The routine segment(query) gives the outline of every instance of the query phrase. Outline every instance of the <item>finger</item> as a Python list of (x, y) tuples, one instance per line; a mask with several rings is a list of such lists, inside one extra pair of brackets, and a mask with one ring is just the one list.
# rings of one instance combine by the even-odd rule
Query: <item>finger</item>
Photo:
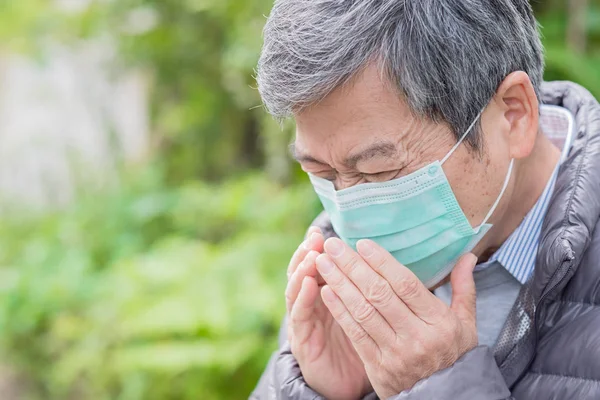
[(341, 270), (337, 267), (328, 254), (322, 254), (318, 256), (316, 261), (318, 270), (326, 282), (328, 287), (339, 297), (352, 317), (369, 335), (381, 348), (390, 343), (395, 336), (394, 332), (388, 323), (372, 304), (371, 305), (358, 289)]
[(428, 324), (432, 324), (439, 320), (447, 306), (424, 286), (414, 273), (397, 261), (391, 254), (371, 240), (363, 240), (357, 241), (357, 249), (359, 253), (369, 266), (386, 280), (387, 280), (396, 294), (417, 317)]
[(288, 281), (289, 280), (299, 265), (304, 259), (310, 250), (308, 244), (307, 239), (301, 243), (294, 253), (288, 265), (287, 272)]
[(315, 277), (317, 273), (315, 261), (319, 253), (311, 250), (292, 275), (288, 282), (285, 293), (286, 303), (286, 308), (289, 314), (291, 312), (293, 305), (296, 300), (302, 285), (305, 276), (310, 276)]
[(323, 252), (323, 242), (324, 240), (322, 236), (316, 240), (320, 240), (320, 244), (316, 243), (318, 245), (314, 247), (320, 248), (320, 250), (311, 250), (305, 258), (303, 266), (306, 269), (305, 272), (307, 275), (315, 277), (319, 286), (323, 286), (326, 282), (324, 280), (318, 272), (316, 268), (315, 260), (318, 255)]
[(312, 277), (306, 276), (302, 282), (300, 291), (297, 300), (293, 306), (290, 317), (294, 345), (301, 345), (307, 342), (314, 327), (314, 321), (313, 317), (314, 313), (314, 305), (319, 293), (319, 289), (316, 280)]
[(380, 350), (374, 340), (366, 331), (352, 316), (343, 302), (329, 286), (326, 285), (321, 288), (321, 297), (324, 303), (351, 342), (356, 351), (364, 362), (374, 359)]
[(320, 253), (323, 251), (323, 245), (324, 239), (319, 228), (317, 227), (311, 227), (308, 231), (305, 239), (295, 252), (292, 257), (288, 265), (287, 272), (288, 280), (294, 272), (298, 266), (310, 251), (312, 250), (316, 251)]
[[(313, 251), (319, 253), (319, 254), (323, 252), (323, 248), (325, 239), (321, 232), (320, 228), (316, 227), (311, 227), (308, 234), (309, 238), (308, 247)], [(315, 269), (315, 274), (310, 276), (315, 276), (319, 285), (322, 286), (324, 283), (324, 281), (320, 275), (316, 271), (316, 266)]]
[(369, 303), (373, 305), (385, 319), (390, 327), (397, 332), (403, 329), (412, 322), (420, 322), (396, 294), (387, 280), (376, 272), (365, 260), (342, 241), (336, 238), (331, 238), (326, 241), (325, 246), (326, 253), (331, 256), (336, 264), (345, 275), (352, 281)]
[(321, 253), (323, 252), (323, 247), (325, 239), (320, 229), (316, 227), (311, 227), (308, 234), (309, 246), (311, 250)]
[(310, 235), (310, 234), (315, 232), (317, 233), (321, 233), (321, 229), (319, 227), (315, 226), (310, 226), (308, 230), (307, 231), (306, 237), (308, 238)]
[(459, 259), (451, 275), (452, 298), (451, 305), (451, 309), (458, 317), (462, 321), (469, 324), (476, 324), (476, 290), (473, 275), (473, 270), (477, 261), (477, 257), (471, 253), (467, 253)]
[[(311, 250), (316, 252), (320, 254), (324, 251), (324, 242), (325, 240), (323, 235), (321, 232), (320, 228), (316, 227), (310, 227), (314, 230), (310, 234), (310, 244)], [(320, 287), (325, 283), (322, 277), (317, 272), (315, 276)], [(316, 266), (315, 269), (316, 272)]]

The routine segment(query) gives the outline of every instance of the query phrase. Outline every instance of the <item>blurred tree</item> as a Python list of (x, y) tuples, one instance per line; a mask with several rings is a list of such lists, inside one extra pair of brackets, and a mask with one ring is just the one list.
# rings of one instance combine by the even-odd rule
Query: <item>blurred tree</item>
[(168, 179), (174, 183), (183, 181), (191, 176), (214, 180), (251, 168), (270, 165), (267, 171), (273, 180), (288, 181), (290, 168), (285, 149), (290, 138), (290, 126), (284, 131), (271, 122), (263, 109), (252, 77), (261, 44), (261, 30), (272, 1), (264, 0), (244, 1), (226, 0), (215, 2), (200, 0), (123, 0), (112, 3), (103, 26), (108, 31), (117, 27), (116, 36), (126, 60), (154, 72), (155, 79), (154, 112), (154, 124), (158, 150), (167, 167)]

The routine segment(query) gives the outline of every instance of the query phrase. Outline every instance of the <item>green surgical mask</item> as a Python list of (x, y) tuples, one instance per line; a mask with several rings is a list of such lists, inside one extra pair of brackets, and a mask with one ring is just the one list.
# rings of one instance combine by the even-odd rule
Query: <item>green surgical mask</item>
[(371, 239), (392, 254), (394, 258), (411, 270), (428, 288), (432, 288), (448, 275), (459, 258), (466, 253), (471, 251), (490, 229), (492, 225), (487, 222), (499, 203), (509, 182), (514, 162), (511, 160), (503, 186), (495, 202), (480, 225), (473, 229), (461, 208), (454, 194), (442, 167), (445, 161), (451, 156), (473, 127), (478, 119), (479, 115), (458, 142), (441, 161), (436, 161), (421, 169), (403, 177), (386, 182), (361, 184), (345, 189), (336, 191), (332, 182), (309, 174), (313, 186), (331, 220), (333, 227), (342, 240), (354, 248), (358, 240), (365, 238)]

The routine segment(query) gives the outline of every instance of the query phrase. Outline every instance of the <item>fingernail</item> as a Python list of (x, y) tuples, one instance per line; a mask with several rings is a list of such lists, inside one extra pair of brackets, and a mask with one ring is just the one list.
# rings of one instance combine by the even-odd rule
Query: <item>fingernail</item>
[(367, 240), (359, 240), (357, 243), (357, 249), (360, 255), (364, 257), (370, 257), (374, 252), (374, 248), (371, 242)]
[(334, 238), (329, 238), (325, 244), (325, 249), (327, 253), (335, 257), (336, 257), (340, 256), (343, 252), (344, 248), (344, 244), (343, 243), (340, 239)]
[(317, 258), (317, 263), (318, 269), (321, 274), (328, 274), (332, 272), (335, 267), (332, 261), (327, 256), (323, 255), (322, 255)]
[(314, 245), (314, 244), (318, 238), (318, 233), (314, 232), (309, 236), (309, 242), (311, 246)]
[(303, 241), (302, 246), (305, 250), (309, 250), (310, 249), (310, 245), (309, 240), (308, 238), (307, 240)]

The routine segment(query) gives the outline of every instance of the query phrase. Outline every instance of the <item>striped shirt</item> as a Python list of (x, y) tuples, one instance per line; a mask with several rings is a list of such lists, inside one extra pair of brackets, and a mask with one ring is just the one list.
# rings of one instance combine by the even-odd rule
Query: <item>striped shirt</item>
[(484, 269), (497, 262), (501, 265), (515, 278), (523, 285), (533, 273), (542, 226), (554, 189), (558, 172), (560, 165), (567, 155), (569, 150), (574, 128), (574, 121), (570, 112), (562, 107), (545, 105), (540, 108), (540, 126), (543, 132), (551, 141), (562, 149), (561, 159), (548, 182), (542, 194), (522, 222), (494, 254), (485, 262), (477, 265), (476, 271)]

